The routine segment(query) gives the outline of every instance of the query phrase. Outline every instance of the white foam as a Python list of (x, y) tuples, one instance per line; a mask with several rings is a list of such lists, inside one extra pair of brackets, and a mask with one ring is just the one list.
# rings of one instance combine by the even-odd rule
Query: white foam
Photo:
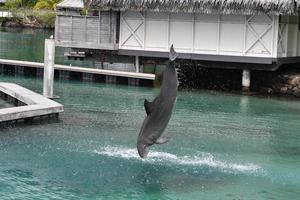
[(202, 153), (199, 155), (193, 157), (189, 156), (178, 156), (174, 154), (163, 152), (154, 151), (150, 151), (146, 159), (141, 159), (138, 154), (136, 149), (117, 147), (108, 146), (103, 148), (99, 150), (94, 150), (93, 152), (100, 155), (105, 155), (111, 157), (115, 157), (127, 159), (135, 159), (143, 162), (158, 163), (172, 164), (199, 167), (205, 166), (219, 169), (225, 172), (242, 172), (251, 173), (258, 172), (262, 168), (259, 166), (251, 163), (241, 164), (233, 163), (229, 163), (225, 161), (217, 160), (212, 154), (208, 153)]

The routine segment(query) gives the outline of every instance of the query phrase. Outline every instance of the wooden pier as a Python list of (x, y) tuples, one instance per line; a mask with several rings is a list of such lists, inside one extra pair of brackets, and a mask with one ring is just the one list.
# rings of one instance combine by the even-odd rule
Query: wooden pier
[[(54, 65), (55, 73), (55, 77), (61, 79), (71, 79), (89, 81), (103, 82), (112, 83), (118, 83), (130, 85), (152, 86), (155, 79), (155, 74), (122, 71), (101, 69), (73, 66), (71, 66), (56, 64)], [(7, 71), (12, 74), (16, 73), (25, 74), (29, 73), (41, 77), (43, 76), (44, 63), (23, 61), (16, 60), (0, 59), (0, 73)]]
[(17, 103), (18, 107), (13, 107), (0, 109), (0, 123), (9, 121), (13, 121), (33, 119), (34, 117), (49, 116), (56, 116), (64, 110), (62, 105), (41, 95), (27, 89), (16, 84), (3, 82), (0, 82), (0, 90), (1, 96), (9, 97), (15, 102), (20, 102)]
[[(86, 73), (97, 74), (112, 76), (116, 76), (132, 78), (143, 79), (150, 80), (154, 80), (155, 78), (155, 74), (141, 73), (137, 72), (133, 72), (119, 71), (113, 70), (97, 69), (82, 67), (73, 66), (69, 66), (57, 64), (55, 64), (54, 67), (57, 70)], [(0, 59), (0, 65), (7, 65), (20, 66), (29, 67), (40, 68), (44, 68), (44, 63), (36, 62), (21, 61), (17, 60)]]

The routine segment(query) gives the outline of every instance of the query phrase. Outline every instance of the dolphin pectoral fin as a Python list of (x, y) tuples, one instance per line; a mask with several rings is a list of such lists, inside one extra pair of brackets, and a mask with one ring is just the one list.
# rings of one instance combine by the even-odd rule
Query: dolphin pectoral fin
[(157, 139), (155, 143), (158, 144), (163, 144), (168, 142), (171, 138), (169, 137), (161, 137)]
[(145, 112), (146, 110), (147, 115), (149, 115), (152, 109), (152, 106), (153, 102), (149, 102), (146, 98), (144, 101)]

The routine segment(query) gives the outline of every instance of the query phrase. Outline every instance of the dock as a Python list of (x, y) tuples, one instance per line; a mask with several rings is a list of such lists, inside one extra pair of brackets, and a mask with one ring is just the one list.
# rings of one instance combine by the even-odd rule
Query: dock
[[(82, 67), (74, 66), (69, 66), (65, 65), (55, 64), (54, 67), (55, 70), (59, 70), (72, 72), (76, 72), (92, 74), (96, 74), (109, 76), (113, 76), (131, 78), (149, 80), (155, 80), (155, 74), (142, 73), (138, 72), (117, 71), (115, 70), (98, 69)], [(44, 68), (44, 63), (36, 62), (21, 61), (17, 60), (0, 59), (0, 65), (9, 65), (16, 66), (29, 67), (40, 68)]]
[(16, 104), (21, 106), (0, 109), (0, 123), (10, 121), (16, 121), (20, 120), (33, 119), (34, 117), (51, 116), (55, 116), (57, 117), (59, 113), (64, 112), (63, 105), (62, 105), (54, 101), (32, 91), (13, 83), (0, 82), (0, 90), (1, 96), (7, 97), (11, 98), (14, 102), (20, 102)]

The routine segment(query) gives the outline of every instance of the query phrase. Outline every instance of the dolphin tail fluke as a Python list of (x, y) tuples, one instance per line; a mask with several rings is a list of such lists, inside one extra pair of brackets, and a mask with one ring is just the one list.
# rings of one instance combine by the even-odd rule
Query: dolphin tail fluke
[(170, 48), (169, 57), (169, 59), (170, 61), (174, 61), (178, 56), (177, 52), (174, 50), (173, 43)]

